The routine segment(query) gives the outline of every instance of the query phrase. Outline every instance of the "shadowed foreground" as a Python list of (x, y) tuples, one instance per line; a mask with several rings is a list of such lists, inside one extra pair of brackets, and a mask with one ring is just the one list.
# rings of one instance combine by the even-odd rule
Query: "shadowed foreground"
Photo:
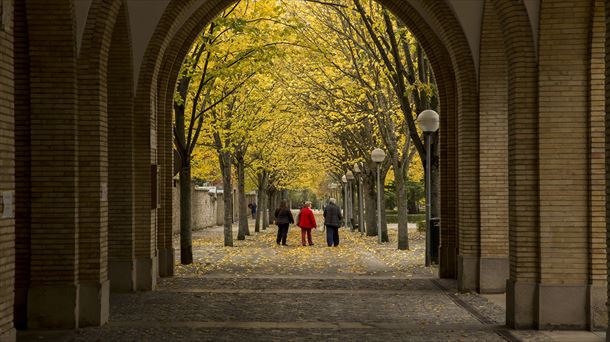
[(217, 227), (194, 232), (194, 265), (176, 267), (176, 277), (161, 279), (157, 291), (132, 294), (112, 294), (110, 323), (102, 328), (87, 328), (72, 332), (27, 332), (20, 335), (18, 340), (101, 341), (317, 341), (323, 340), (392, 341), (554, 341), (602, 341), (602, 337), (589, 332), (551, 333), (528, 331), (509, 331), (504, 328), (504, 308), (477, 295), (456, 293), (454, 281), (436, 279), (434, 271), (423, 267), (423, 235), (411, 229), (411, 251), (398, 251), (395, 246), (396, 229), (389, 230), (392, 243), (379, 246), (375, 237), (361, 237), (359, 233), (341, 229), (341, 245), (335, 249), (326, 247), (324, 231), (314, 231), (314, 247), (300, 247), (300, 232), (294, 228), (289, 230), (288, 248), (275, 245), (276, 228), (252, 234), (232, 248), (222, 247), (222, 229)]

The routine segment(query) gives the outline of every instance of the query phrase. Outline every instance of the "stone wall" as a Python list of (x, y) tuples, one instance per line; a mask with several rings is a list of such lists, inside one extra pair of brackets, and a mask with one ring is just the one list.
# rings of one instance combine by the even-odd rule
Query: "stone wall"
[[(193, 229), (198, 229), (216, 226), (220, 226), (224, 224), (224, 211), (223, 192), (215, 193), (206, 188), (202, 188), (192, 185), (192, 190), (191, 195), (192, 201), (191, 205), (192, 221), (192, 225)], [(180, 192), (179, 181), (175, 181), (172, 193), (173, 199), (172, 215), (173, 219), (173, 234), (179, 234), (180, 226)], [(247, 203), (251, 203), (255, 202), (257, 197), (255, 193), (248, 193), (246, 196)], [(234, 222), (238, 222), (238, 216), (237, 205), (233, 205), (233, 210)], [(250, 217), (250, 211), (246, 214)]]
[[(223, 224), (223, 195), (214, 193), (208, 189), (202, 189), (192, 184), (191, 201), (192, 225), (193, 229), (198, 229), (216, 226)], [(173, 234), (179, 234), (180, 226), (180, 193), (179, 182), (175, 181), (172, 193), (173, 199), (172, 221), (173, 227)]]

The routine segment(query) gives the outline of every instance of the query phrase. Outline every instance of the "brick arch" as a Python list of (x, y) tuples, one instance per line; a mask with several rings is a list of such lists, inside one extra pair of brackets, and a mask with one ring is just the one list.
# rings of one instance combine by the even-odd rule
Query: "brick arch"
[(108, 272), (111, 292), (125, 292), (134, 291), (136, 287), (134, 253), (135, 236), (134, 215), (134, 145), (133, 128), (134, 124), (133, 107), (134, 87), (133, 76), (133, 62), (130, 27), (126, 2), (122, 1), (121, 7), (118, 12), (112, 35), (112, 42), (109, 47), (107, 76), (108, 118)]
[(79, 208), (78, 217), (79, 269), (78, 276), (80, 287), (80, 307), (98, 308), (91, 310), (80, 310), (79, 326), (93, 326), (107, 323), (109, 314), (107, 303), (109, 299), (108, 265), (108, 199), (107, 195), (108, 183), (108, 101), (107, 88), (109, 52), (116, 20), (122, 4), (122, 0), (94, 0), (91, 4), (85, 25), (81, 47), (77, 61), (78, 75), (78, 178)]
[[(478, 241), (478, 149), (477, 86), (476, 75), (472, 58), (466, 39), (457, 21), (446, 4), (425, 4), (443, 32), (443, 37), (438, 37), (428, 25), (409, 4), (389, 1), (382, 1), (399, 17), (406, 22), (420, 41), (430, 59), (435, 75), (440, 83), (442, 118), (445, 129), (441, 130), (441, 140), (448, 142), (442, 145), (441, 154), (445, 156), (441, 162), (443, 188), (455, 190), (444, 193), (442, 201), (443, 215), (442, 260), (441, 270), (444, 277), (456, 277), (457, 227), (468, 227), (468, 231), (461, 243), (465, 251), (477, 251)], [(167, 116), (166, 123), (171, 121), (172, 109), (171, 104), (175, 82), (181, 64), (192, 42), (207, 22), (223, 9), (229, 2), (219, 1), (208, 2), (196, 10), (170, 40), (164, 51), (160, 48), (150, 49), (146, 53), (147, 67), (141, 70), (140, 82), (146, 79), (157, 84), (156, 93), (157, 115)], [(175, 21), (185, 16), (171, 4), (164, 17), (168, 21), (173, 13)], [(163, 37), (169, 30), (158, 29), (152, 41), (151, 46), (162, 45)], [(158, 52), (159, 70), (156, 63), (150, 64), (152, 51)], [(461, 161), (462, 177), (457, 176), (458, 160)], [(462, 203), (460, 208), (462, 221), (457, 221), (458, 203)], [(456, 145), (462, 143), (460, 159), (456, 157), (458, 149)], [(460, 197), (458, 201), (458, 179), (462, 179)], [(140, 83), (138, 88), (148, 88), (151, 86)], [(460, 128), (464, 132), (459, 139), (457, 132)], [(463, 269), (467, 273), (477, 269)], [(142, 91), (139, 95), (143, 96), (147, 93)]]
[(479, 134), (481, 145), (486, 147), (480, 149), (480, 216), (481, 222), (479, 272), (477, 288), (480, 293), (501, 293), (505, 291), (509, 271), (508, 250), (508, 106), (508, 68), (501, 26), (496, 12), (490, 0), (484, 2), (480, 45), (479, 68), (479, 119), (480, 125)]
[(509, 193), (509, 259), (510, 265), (509, 280), (507, 284), (507, 325), (514, 328), (524, 328), (533, 326), (534, 316), (534, 296), (538, 265), (538, 234), (537, 230), (538, 220), (538, 181), (537, 146), (538, 132), (537, 64), (534, 40), (526, 8), (522, 3), (506, 0), (491, 0), (500, 20), (508, 63), (509, 91), (508, 101)]
[[(431, 25), (437, 28), (440, 41), (448, 51), (456, 84), (455, 91), (456, 125), (455, 138), (457, 149), (456, 165), (457, 171), (456, 187), (457, 192), (455, 209), (457, 213), (457, 271), (458, 289), (463, 290), (475, 290), (479, 271), (478, 259), (480, 255), (479, 247), (480, 233), (479, 202), (479, 149), (478, 86), (474, 62), (467, 40), (458, 21), (449, 5), (443, 1), (421, 1), (421, 5), (431, 18)], [(417, 25), (412, 28), (423, 30), (415, 36), (420, 37), (433, 33), (428, 25)], [(409, 18), (414, 11), (403, 4), (403, 8), (410, 10), (402, 14), (404, 18)]]

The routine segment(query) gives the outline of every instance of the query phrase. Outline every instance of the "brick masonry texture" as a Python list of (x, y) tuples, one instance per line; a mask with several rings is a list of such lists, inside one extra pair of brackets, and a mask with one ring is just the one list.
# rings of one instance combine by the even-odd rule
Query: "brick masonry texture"
[(480, 110), (479, 115), (480, 127), (480, 203), (481, 219), (480, 236), (480, 257), (508, 257), (508, 109), (507, 105), (508, 89), (508, 77), (507, 64), (502, 33), (499, 21), (492, 4), (488, 0), (484, 6), (483, 23), (481, 37), (479, 75), (479, 102)]
[[(15, 153), (14, 120), (14, 76), (13, 71), (14, 67), (13, 30), (12, 18), (8, 15), (8, 22), (3, 22), (0, 28), (0, 166), (0, 190), (2, 194), (7, 193), (14, 197), (15, 191)], [(13, 334), (13, 313), (15, 270), (15, 219), (14, 204), (2, 203), (2, 210), (0, 218), (0, 340), (4, 335), (8, 339), (9, 334)], [(6, 216), (2, 215), (4, 211), (4, 206), (10, 206), (14, 209)], [(12, 7), (12, 1), (5, 1), (3, 6)]]
[[(206, 23), (230, 3), (225, 1), (170, 0), (148, 45), (137, 80), (133, 79), (130, 20), (124, 0), (93, 0), (84, 27), (83, 43), (77, 56), (74, 1), (62, 0), (14, 1), (14, 19), (0, 33), (0, 191), (15, 194), (14, 217), (0, 219), (0, 336), (24, 321), (29, 286), (69, 286), (86, 282), (104, 282), (108, 276), (108, 261), (155, 260), (158, 251), (172, 250), (173, 166), (172, 135), (172, 97), (180, 66), (193, 40)], [(478, 75), (467, 39), (450, 5), (444, 1), (410, 1), (386, 0), (382, 3), (402, 19), (423, 45), (439, 84), (441, 124), (441, 277), (457, 278), (457, 254), (467, 257), (510, 257), (510, 282), (607, 286), (606, 234), (608, 177), (605, 171), (610, 149), (604, 122), (608, 84), (602, 73), (607, 67), (603, 60), (606, 31), (603, 1), (545, 0), (540, 7), (538, 36), (535, 40), (525, 4), (510, 0), (485, 0)], [(159, 208), (151, 206), (151, 165), (159, 165)], [(154, 290), (157, 272), (152, 261), (149, 269), (141, 269), (150, 279), (137, 288)], [(172, 276), (171, 267), (159, 269), (159, 275)]]

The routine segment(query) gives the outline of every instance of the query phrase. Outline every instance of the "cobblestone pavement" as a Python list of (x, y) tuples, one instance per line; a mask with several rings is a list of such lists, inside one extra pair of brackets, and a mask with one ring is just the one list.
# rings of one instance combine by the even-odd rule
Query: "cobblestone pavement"
[(358, 233), (341, 230), (341, 246), (329, 249), (324, 242), (324, 231), (314, 231), (314, 246), (299, 246), (300, 232), (291, 227), (287, 248), (275, 245), (275, 228), (249, 235), (245, 241), (235, 241), (235, 247), (222, 247), (222, 230), (218, 227), (194, 232), (194, 254), (196, 262), (189, 266), (177, 266), (175, 277), (161, 279), (157, 291), (132, 294), (112, 294), (110, 323), (100, 328), (87, 328), (72, 332), (46, 334), (35, 332), (20, 333), (19, 341), (212, 341), (498, 341), (552, 341), (551, 335), (533, 331), (510, 332), (503, 327), (504, 309), (477, 295), (456, 293), (454, 281), (435, 279), (435, 270), (423, 267), (423, 235), (411, 229), (411, 251), (396, 251), (396, 230), (390, 230), (391, 243), (378, 245), (375, 237), (363, 237)]

